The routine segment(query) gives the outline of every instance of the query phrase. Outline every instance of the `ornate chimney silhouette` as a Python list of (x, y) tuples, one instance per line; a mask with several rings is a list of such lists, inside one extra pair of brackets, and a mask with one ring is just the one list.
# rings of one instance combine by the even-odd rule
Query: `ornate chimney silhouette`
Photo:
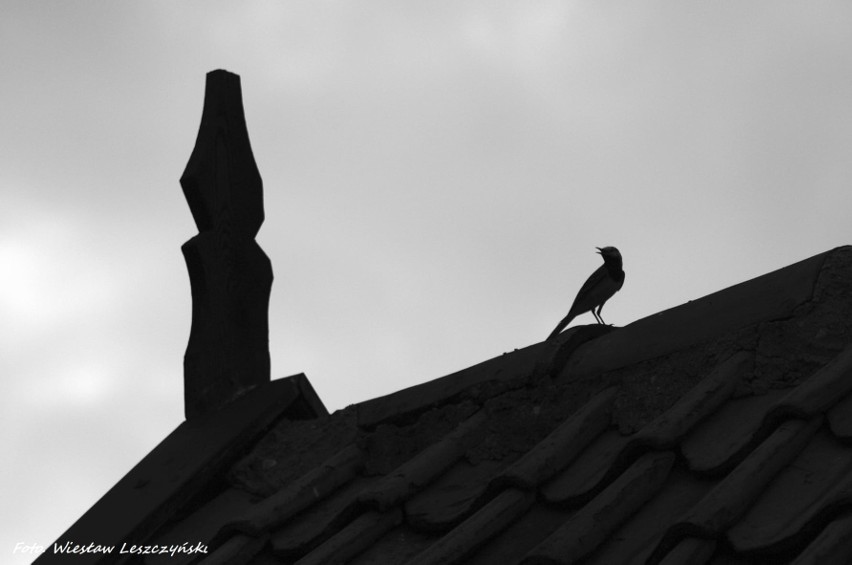
[(273, 275), (270, 261), (254, 239), (264, 219), (262, 183), (251, 149), (244, 115), (239, 76), (223, 70), (215, 70), (207, 74), (203, 112), (195, 146), (180, 181), (185, 196), (200, 233), (185, 243), (182, 248), (189, 274), (193, 304), (191, 330), (184, 361), (185, 417), (190, 419), (220, 408), (249, 390), (270, 380), (270, 360), (268, 348), (268, 304)]

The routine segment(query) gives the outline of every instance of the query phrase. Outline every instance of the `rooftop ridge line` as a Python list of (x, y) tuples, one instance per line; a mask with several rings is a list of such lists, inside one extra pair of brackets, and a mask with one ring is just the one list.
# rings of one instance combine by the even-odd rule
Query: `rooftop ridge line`
[(435, 406), (469, 399), (482, 404), (481, 391), (487, 387), (498, 387), (501, 391), (522, 388), (535, 381), (553, 376), (568, 360), (575, 350), (584, 343), (616, 330), (609, 327), (596, 324), (587, 326), (578, 326), (565, 331), (558, 339), (536, 343), (492, 358), (442, 377), (403, 389), (396, 392), (359, 403), (357, 407), (359, 428), (372, 429), (380, 423), (410, 419)]
[[(562, 371), (562, 378), (586, 378), (655, 358), (705, 342), (727, 333), (765, 321), (788, 318), (797, 307), (812, 300), (816, 286), (827, 258), (839, 248), (835, 248), (787, 266), (635, 321), (613, 332), (579, 347)], [(684, 333), (683, 328), (692, 328)]]

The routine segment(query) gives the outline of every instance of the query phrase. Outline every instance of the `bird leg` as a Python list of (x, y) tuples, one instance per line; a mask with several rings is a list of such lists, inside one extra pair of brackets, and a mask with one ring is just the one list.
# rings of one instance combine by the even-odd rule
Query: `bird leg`
[(597, 308), (596, 317), (601, 324), (605, 324), (605, 323), (602, 318), (601, 313), (604, 304), (602, 304)]

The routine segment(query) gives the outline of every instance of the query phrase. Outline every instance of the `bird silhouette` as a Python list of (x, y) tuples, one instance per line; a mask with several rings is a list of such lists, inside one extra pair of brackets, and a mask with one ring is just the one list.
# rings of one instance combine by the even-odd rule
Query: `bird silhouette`
[(588, 278), (579, 291), (568, 313), (556, 327), (547, 339), (553, 339), (578, 315), (591, 311), (598, 323), (604, 324), (601, 314), (603, 306), (616, 292), (622, 288), (625, 278), (622, 257), (618, 249), (614, 247), (608, 246), (602, 248), (598, 247), (598, 252), (605, 262)]

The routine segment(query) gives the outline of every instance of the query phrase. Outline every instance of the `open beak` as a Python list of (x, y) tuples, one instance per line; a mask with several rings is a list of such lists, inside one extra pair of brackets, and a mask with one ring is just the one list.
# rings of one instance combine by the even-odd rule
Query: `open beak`
[(598, 247), (595, 248), (599, 251), (597, 251), (598, 254), (602, 254), (602, 248)]

